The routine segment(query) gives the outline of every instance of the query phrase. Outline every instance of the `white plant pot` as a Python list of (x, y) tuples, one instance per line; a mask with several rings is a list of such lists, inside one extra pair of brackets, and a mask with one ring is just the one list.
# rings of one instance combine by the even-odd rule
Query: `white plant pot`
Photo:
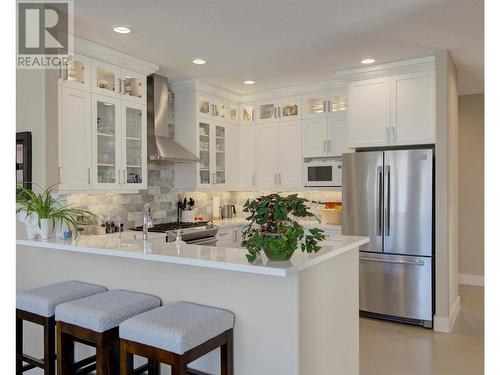
[(24, 223), (26, 232), (27, 238), (31, 240), (35, 238), (38, 232), (39, 232), (37, 224), (38, 216), (35, 212), (27, 216), (25, 211), (20, 211), (18, 214), (18, 218), (21, 223)]
[(54, 230), (54, 224), (52, 219), (41, 218), (40, 225), (39, 232), (40, 230), (40, 236), (42, 240), (46, 240), (50, 238), (52, 238)]

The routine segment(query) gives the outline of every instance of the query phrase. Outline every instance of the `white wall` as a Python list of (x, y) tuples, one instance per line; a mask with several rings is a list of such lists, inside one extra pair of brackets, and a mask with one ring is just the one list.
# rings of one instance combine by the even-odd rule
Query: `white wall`
[(484, 275), (484, 94), (479, 94), (459, 96), (459, 211), (459, 271), (463, 282), (472, 282), (481, 283)]

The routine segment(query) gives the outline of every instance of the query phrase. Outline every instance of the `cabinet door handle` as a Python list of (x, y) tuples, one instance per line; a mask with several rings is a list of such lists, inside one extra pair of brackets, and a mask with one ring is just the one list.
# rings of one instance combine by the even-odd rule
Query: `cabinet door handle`
[(277, 185), (277, 175), (275, 172), (274, 177), (274, 184)]
[(325, 139), (323, 142), (323, 150), (326, 155), (327, 152), (327, 148), (326, 144), (327, 142)]
[(395, 127), (391, 127), (392, 131), (392, 141), (395, 142), (396, 142), (396, 129)]
[(385, 136), (386, 140), (386, 144), (389, 144), (390, 142), (389, 126), (388, 128), (386, 125), (385, 130), (386, 134)]
[(251, 120), (254, 121), (255, 117), (254, 115), (254, 111), (252, 108)]
[(327, 149), (330, 154), (332, 151), (331, 140), (328, 140), (327, 143)]
[(277, 109), (278, 108), (274, 107), (274, 118), (277, 118)]
[(281, 107), (278, 107), (278, 117), (281, 118)]
[(88, 183), (90, 186), (91, 181), (90, 183), (90, 168), (88, 168)]
[(214, 173), (212, 173), (212, 184), (216, 184), (217, 183), (216, 180), (216, 174)]
[(126, 184), (126, 171), (124, 168), (123, 173), (123, 184)]
[(237, 231), (233, 231), (233, 241), (236, 242), (237, 240)]
[(326, 101), (323, 101), (323, 111), (325, 114), (326, 110)]
[(281, 173), (278, 173), (278, 184), (281, 185), (282, 184), (281, 177)]
[(256, 177), (254, 173), (252, 176), (252, 185), (255, 186), (256, 184)]
[(331, 100), (328, 100), (328, 112), (331, 112)]
[(120, 93), (122, 92), (122, 79), (120, 78), (118, 78), (118, 88), (117, 92)]

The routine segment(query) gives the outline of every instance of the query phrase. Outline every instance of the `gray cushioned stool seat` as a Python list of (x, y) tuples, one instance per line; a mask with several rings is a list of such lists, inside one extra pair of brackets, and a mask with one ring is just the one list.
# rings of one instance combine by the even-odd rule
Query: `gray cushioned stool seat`
[(161, 301), (158, 297), (124, 290), (112, 290), (70, 302), (61, 304), (56, 307), (55, 316), (56, 321), (60, 321), (88, 329), (100, 333), (119, 326), (120, 323), (134, 316), (150, 310), (161, 305)]
[(234, 316), (230, 311), (184, 302), (174, 302), (134, 317), (119, 325), (119, 334), (120, 338), (136, 342), (178, 354), (182, 354), (197, 346), (234, 327)]
[(16, 308), (22, 310), (46, 317), (50, 317), (54, 316), (56, 306), (59, 304), (107, 291), (105, 287), (78, 281), (67, 281), (49, 285), (16, 293)]

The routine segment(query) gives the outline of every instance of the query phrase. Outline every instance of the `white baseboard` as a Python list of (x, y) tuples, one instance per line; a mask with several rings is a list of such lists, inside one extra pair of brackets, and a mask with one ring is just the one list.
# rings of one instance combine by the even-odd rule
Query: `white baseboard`
[(461, 284), (477, 286), (484, 286), (484, 277), (483, 275), (463, 274), (459, 274), (459, 283)]
[(444, 317), (434, 316), (434, 330), (438, 332), (445, 333), (452, 333), (454, 325), (460, 311), (460, 296), (458, 296), (450, 312), (450, 317)]

